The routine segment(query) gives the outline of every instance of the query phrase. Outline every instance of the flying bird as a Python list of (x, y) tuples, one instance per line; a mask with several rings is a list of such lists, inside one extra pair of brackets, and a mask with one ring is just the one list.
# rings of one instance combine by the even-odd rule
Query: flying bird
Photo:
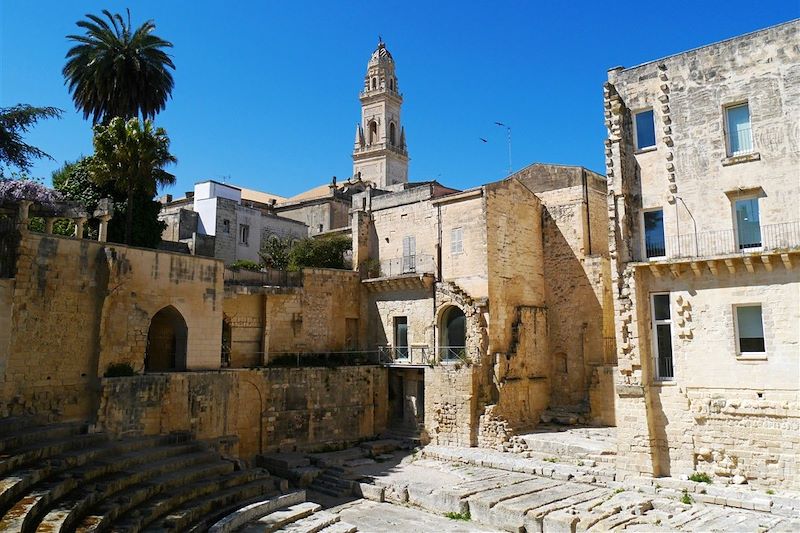
[(484, 143), (488, 143), (488, 141), (487, 140), (483, 138), (479, 138), (481, 142), (482, 141)]

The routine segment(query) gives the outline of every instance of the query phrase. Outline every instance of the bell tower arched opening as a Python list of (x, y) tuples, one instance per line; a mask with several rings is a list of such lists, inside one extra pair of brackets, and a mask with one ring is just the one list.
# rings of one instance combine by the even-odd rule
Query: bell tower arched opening
[(188, 330), (185, 320), (179, 311), (174, 306), (167, 306), (156, 313), (151, 320), (148, 332), (148, 337), (145, 355), (145, 371), (158, 372), (182, 370), (186, 370), (186, 362)]

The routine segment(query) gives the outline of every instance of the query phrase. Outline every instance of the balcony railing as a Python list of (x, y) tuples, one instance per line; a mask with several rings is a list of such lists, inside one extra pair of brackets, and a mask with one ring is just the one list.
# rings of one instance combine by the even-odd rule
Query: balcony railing
[(379, 359), (382, 364), (409, 364), (433, 366), (437, 364), (463, 363), (470, 365), (479, 365), (480, 361), (472, 355), (475, 351), (463, 346), (440, 346), (433, 351), (429, 346), (416, 346), (400, 347), (382, 346), (378, 347)]
[(404, 364), (433, 365), (432, 352), (428, 346), (406, 346), (402, 347), (380, 346), (378, 348), (380, 356), (380, 362), (392, 364), (395, 363)]
[(433, 255), (414, 254), (387, 260), (381, 262), (381, 276), (385, 277), (416, 273), (435, 273), (435, 267), (434, 259)]
[(694, 233), (675, 236), (668, 236), (662, 241), (652, 242), (645, 242), (644, 260), (691, 258), (698, 258), (761, 251), (770, 251), (796, 248), (800, 247), (800, 220), (778, 224), (766, 225), (757, 228), (749, 227), (738, 235), (734, 229)]

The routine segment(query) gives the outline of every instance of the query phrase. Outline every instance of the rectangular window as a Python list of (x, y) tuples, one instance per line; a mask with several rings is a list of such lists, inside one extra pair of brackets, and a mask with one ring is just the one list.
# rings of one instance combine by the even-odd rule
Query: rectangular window
[(642, 150), (648, 148), (654, 147), (656, 144), (654, 117), (653, 109), (648, 110), (636, 113), (634, 117), (634, 129), (636, 145), (636, 150)]
[(396, 358), (401, 359), (407, 359), (409, 355), (408, 346), (408, 328), (407, 317), (394, 317), (394, 346), (396, 353)]
[(249, 226), (240, 223), (239, 230), (240, 243), (247, 246), (249, 241)]
[(463, 253), (463, 229), (460, 227), (451, 229), (451, 254), (459, 254)]
[(674, 376), (671, 325), (670, 293), (652, 294), (652, 314), (655, 357), (656, 361), (656, 378), (660, 380), (671, 380)]
[(753, 151), (752, 136), (749, 109), (748, 103), (736, 105), (725, 108), (727, 129), (726, 131), (728, 142), (728, 156), (734, 156), (749, 153)]
[(231, 233), (230, 232), (230, 220), (226, 219), (224, 219), (223, 222), (223, 232), (227, 234)]
[(662, 257), (666, 256), (663, 216), (663, 209), (658, 209), (643, 212), (644, 223), (645, 245), (646, 258)]
[(751, 353), (765, 353), (765, 343), (761, 305), (742, 305), (735, 307), (737, 328), (738, 344), (738, 349), (740, 354)]
[(739, 250), (762, 247), (761, 239), (760, 218), (759, 213), (758, 198), (749, 198), (735, 201), (734, 207), (736, 222), (736, 231)]
[(403, 238), (403, 272), (406, 273), (415, 272), (416, 268), (415, 240), (415, 236), (407, 236)]

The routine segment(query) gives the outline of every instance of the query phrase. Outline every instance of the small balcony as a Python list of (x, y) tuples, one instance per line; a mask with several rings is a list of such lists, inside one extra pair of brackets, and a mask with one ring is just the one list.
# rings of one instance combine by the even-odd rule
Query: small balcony
[(738, 232), (734, 229), (692, 233), (665, 237), (663, 241), (647, 242), (644, 247), (642, 261), (663, 261), (693, 259), (704, 259), (725, 256), (761, 253), (773, 253), (800, 249), (800, 220), (751, 228), (744, 232)]
[(413, 345), (403, 347), (379, 346), (378, 350), (380, 363), (393, 366), (434, 366), (440, 364), (459, 364), (472, 365), (479, 364), (479, 360), (467, 346), (439, 346), (435, 350), (425, 345)]
[(369, 291), (375, 292), (379, 291), (424, 289), (432, 287), (435, 277), (435, 261), (433, 255), (413, 254), (386, 260), (380, 262), (380, 269), (369, 278), (363, 281)]

